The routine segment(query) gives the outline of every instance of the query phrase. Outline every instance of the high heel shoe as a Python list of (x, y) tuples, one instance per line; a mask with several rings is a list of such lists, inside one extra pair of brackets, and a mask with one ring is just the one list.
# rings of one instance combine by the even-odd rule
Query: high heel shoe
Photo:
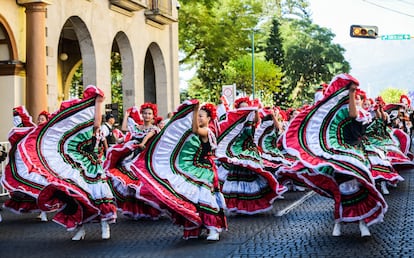
[(85, 238), (85, 234), (86, 234), (84, 227), (82, 227), (84, 226), (80, 227), (76, 233), (72, 238), (73, 241), (77, 241), (81, 240)]
[(209, 233), (207, 237), (207, 240), (212, 241), (218, 241), (219, 239), (219, 232), (215, 229), (211, 229), (210, 228)]
[(362, 220), (359, 221), (359, 226), (361, 233), (361, 237), (366, 237), (371, 236), (369, 229), (365, 222)]
[(110, 237), (110, 227), (108, 222), (106, 221), (102, 221), (101, 224), (102, 235), (102, 239), (109, 239)]
[(387, 186), (387, 182), (385, 181), (381, 181), (381, 190), (384, 195), (388, 195), (389, 193)]
[(341, 224), (339, 223), (335, 223), (332, 235), (335, 236), (341, 236)]
[(41, 221), (45, 222), (49, 221), (48, 220), (46, 212), (44, 212), (42, 211), (39, 216), (41, 220)]

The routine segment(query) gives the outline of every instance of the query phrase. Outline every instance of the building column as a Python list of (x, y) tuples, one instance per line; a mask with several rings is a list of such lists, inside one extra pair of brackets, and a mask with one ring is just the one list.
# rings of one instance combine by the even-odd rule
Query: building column
[(47, 110), (48, 105), (47, 96), (47, 82), (46, 59), (46, 7), (49, 3), (49, 1), (35, 0), (18, 0), (18, 3), (24, 5), (26, 9), (26, 108), (36, 122), (37, 115), (42, 111)]

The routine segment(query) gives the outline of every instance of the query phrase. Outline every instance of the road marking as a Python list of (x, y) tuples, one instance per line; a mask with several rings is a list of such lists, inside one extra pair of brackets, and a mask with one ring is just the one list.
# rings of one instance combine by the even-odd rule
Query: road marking
[(278, 212), (275, 216), (282, 216), (288, 213), (294, 208), (298, 206), (311, 197), (315, 194), (317, 194), (313, 191), (310, 191), (307, 193), (302, 197), (298, 200), (293, 203), (284, 209)]

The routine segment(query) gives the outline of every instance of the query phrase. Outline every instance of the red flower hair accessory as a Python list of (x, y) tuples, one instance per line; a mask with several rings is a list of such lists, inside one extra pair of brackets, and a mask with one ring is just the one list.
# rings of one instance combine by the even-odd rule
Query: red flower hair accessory
[(154, 120), (154, 124), (157, 125), (163, 120), (163, 117), (155, 117)]
[(407, 102), (407, 106), (410, 107), (411, 106), (411, 102), (409, 98), (407, 98), (409, 97), (405, 95), (401, 95), (400, 98), (400, 103), (404, 103), (403, 100), (405, 99)]
[(259, 99), (253, 99), (255, 100), (251, 101), (251, 105), (254, 107), (263, 108), (263, 104), (261, 103)]
[(362, 101), (363, 101), (367, 98), (366, 93), (362, 90), (358, 88), (357, 87), (355, 96), (359, 95), (360, 96)]
[(374, 105), (375, 103), (374, 99), (370, 98), (368, 99), (371, 105)]
[(243, 97), (236, 99), (234, 103), (234, 106), (236, 109), (240, 107), (240, 104), (244, 102), (248, 104), (248, 106), (251, 106), (251, 102), (249, 98), (250, 97)]
[(213, 120), (217, 118), (216, 108), (215, 105), (210, 103), (207, 103), (203, 105), (200, 109), (205, 111), (206, 113), (207, 111), (208, 116), (211, 117), (212, 121)]
[(133, 119), (135, 123), (139, 124), (143, 124), (143, 121), (137, 107), (136, 106), (132, 106), (134, 107), (131, 107), (127, 110), (129, 114), (129, 117)]
[(41, 115), (45, 116), (48, 121), (50, 117), (50, 113), (45, 110), (41, 112), (40, 112), (38, 116), (42, 116)]
[(380, 106), (385, 106), (385, 102), (381, 96), (379, 96), (375, 98), (375, 101), (379, 103), (376, 103)]
[(140, 113), (142, 114), (144, 109), (152, 109), (153, 111), (154, 118), (155, 117), (157, 117), (158, 113), (157, 106), (158, 105), (148, 102), (145, 103), (140, 106)]
[(280, 107), (276, 107), (279, 109), (279, 113), (283, 121), (288, 121), (288, 115), (284, 109), (283, 111)]

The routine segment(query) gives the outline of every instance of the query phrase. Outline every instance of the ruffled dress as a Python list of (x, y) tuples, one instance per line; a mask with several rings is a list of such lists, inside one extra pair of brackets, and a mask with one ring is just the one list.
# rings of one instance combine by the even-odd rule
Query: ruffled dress
[(265, 170), (264, 161), (258, 147), (254, 141), (255, 126), (253, 122), (257, 108), (247, 107), (228, 112), (225, 119), (219, 122), (220, 134), (218, 138), (218, 146), (216, 151), (216, 155), (218, 162), (218, 172), (223, 194), (225, 198), (228, 211), (235, 214), (255, 214), (265, 212), (273, 208), (273, 202), (287, 190), (284, 186), (280, 185), (273, 173)]
[[(24, 106), (20, 106), (13, 108), (13, 120), (14, 126), (9, 133), (8, 138), (10, 145), (10, 150), (8, 155), (9, 159), (5, 167), (5, 171), (2, 177), (2, 183), (9, 193), (10, 198), (6, 200), (3, 206), (16, 213), (35, 212), (40, 211), (37, 205), (37, 198), (39, 193), (42, 188), (41, 185), (33, 184), (30, 183), (31, 180), (35, 181), (39, 180), (43, 182), (43, 178), (33, 170), (36, 170), (29, 164), (27, 167), (23, 161), (26, 158), (20, 154), (20, 150), (23, 150), (22, 145), (19, 145), (20, 142), (24, 142), (25, 136), (36, 129), (37, 125), (33, 122), (31, 117)], [(25, 176), (18, 176), (16, 164), (19, 164), (19, 172)], [(33, 179), (26, 180), (23, 178), (31, 178)]]
[(155, 126), (145, 128), (135, 123), (134, 119), (128, 118), (129, 137), (127, 141), (121, 144), (115, 145), (108, 149), (107, 153), (107, 157), (105, 161), (104, 166), (113, 193), (115, 197), (118, 209), (122, 212), (122, 214), (132, 219), (140, 219), (145, 218), (154, 220), (159, 219), (162, 214), (161, 210), (159, 206), (151, 193), (145, 193), (145, 189), (142, 189), (142, 183), (140, 179), (130, 168), (132, 161), (143, 151), (137, 147), (137, 144), (141, 143), (143, 138), (150, 132), (158, 133), (159, 129)]
[(358, 145), (353, 145), (345, 141), (345, 135), (349, 135), (346, 128), (351, 123), (359, 123), (353, 119), (349, 118), (348, 110), (349, 96), (348, 85), (352, 82), (358, 84), (357, 80), (348, 74), (342, 74), (335, 77), (330, 84), (323, 99), (299, 113), (290, 124), (283, 136), (283, 148), (291, 155), (297, 159), (292, 165), (282, 168), (283, 173), (291, 174), (293, 178), (300, 180), (310, 188), (320, 194), (334, 199), (334, 217), (337, 222), (353, 222), (364, 220), (369, 225), (377, 222), (381, 222), (388, 207), (381, 193), (376, 189), (371, 170), (371, 164), (362, 146)]
[[(154, 138), (143, 152), (134, 159), (130, 167), (131, 171), (141, 180), (142, 184), (139, 194), (151, 193), (160, 210), (170, 217), (175, 224), (184, 227), (184, 239), (197, 238), (203, 229), (214, 229), (220, 232), (228, 227), (224, 211), (226, 207), (223, 196), (220, 192), (217, 173), (213, 157), (197, 135), (192, 133), (192, 127), (193, 111), (196, 100), (184, 102), (177, 110), (166, 126)], [(211, 130), (209, 136), (209, 143), (213, 152), (215, 148), (215, 137)]]
[(70, 230), (74, 229), (78, 226), (91, 221), (102, 221), (115, 222), (116, 216), (116, 210), (115, 201), (105, 175), (99, 156), (92, 151), (95, 147), (92, 135), (93, 127), (96, 115), (96, 100), (96, 96), (103, 96), (103, 92), (94, 86), (89, 86), (85, 89), (83, 99), (63, 102), (59, 110), (52, 114), (49, 121), (37, 127), (26, 135), (19, 143), (12, 148), (9, 163), (5, 171), (4, 182), (12, 192), (20, 191), (36, 199), (38, 207), (44, 211), (56, 211), (53, 220)]

